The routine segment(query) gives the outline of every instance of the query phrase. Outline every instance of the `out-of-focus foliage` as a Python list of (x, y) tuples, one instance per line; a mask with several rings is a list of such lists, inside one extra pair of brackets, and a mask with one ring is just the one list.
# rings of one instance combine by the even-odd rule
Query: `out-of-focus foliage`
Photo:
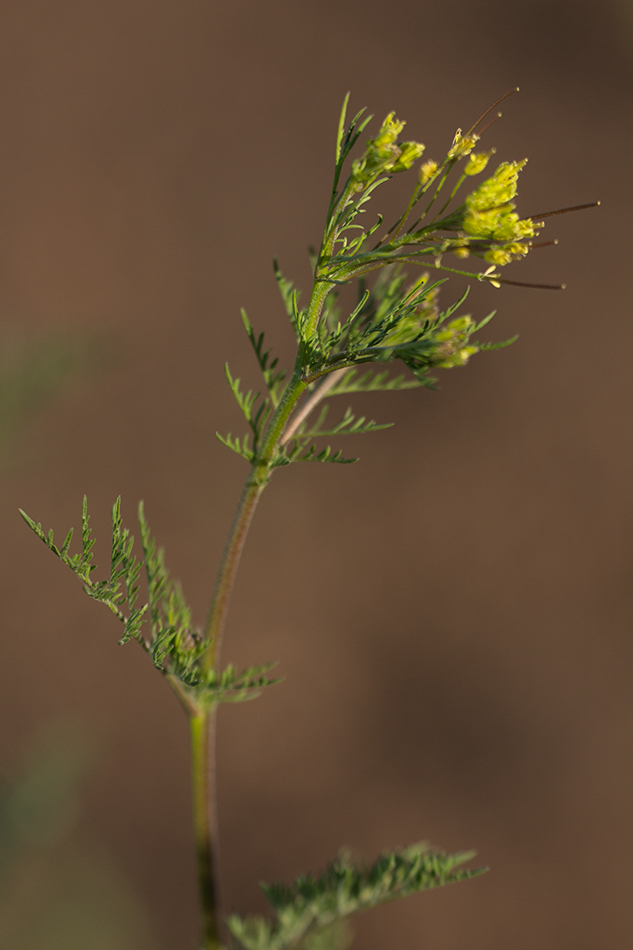
[(79, 812), (79, 797), (91, 765), (84, 738), (74, 730), (58, 728), (49, 731), (31, 750), (18, 774), (0, 779), (0, 947), (12, 950), (152, 950), (143, 914), (129, 887), (101, 847), (80, 841), (74, 831)]
[(401, 897), (468, 879), (483, 872), (485, 868), (470, 870), (455, 870), (474, 857), (474, 851), (447, 855), (422, 842), (399, 851), (383, 854), (370, 866), (356, 866), (344, 851), (319, 876), (307, 875), (299, 878), (289, 887), (282, 884), (261, 885), (275, 916), (272, 920), (254, 916), (245, 918), (234, 915), (228, 920), (228, 925), (239, 946), (251, 950), (288, 950), (299, 947), (306, 950), (319, 946), (332, 950), (343, 946), (347, 935), (338, 925), (355, 914)]
[(5, 334), (0, 340), (0, 469), (6, 466), (12, 459), (15, 452), (15, 436), (34, 412), (44, 406), (74, 378), (103, 362), (104, 346), (96, 341), (66, 333), (49, 334), (35, 338)]

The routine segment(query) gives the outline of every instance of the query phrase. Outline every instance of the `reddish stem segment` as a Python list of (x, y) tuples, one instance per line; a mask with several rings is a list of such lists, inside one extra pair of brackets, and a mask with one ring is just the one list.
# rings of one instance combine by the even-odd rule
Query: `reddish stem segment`
[(243, 493), (237, 508), (221, 560), (208, 618), (203, 634), (205, 639), (209, 641), (209, 647), (203, 659), (205, 670), (214, 669), (219, 658), (222, 636), (228, 611), (230, 597), (248, 531), (257, 503), (266, 483), (258, 484), (249, 477), (244, 487)]

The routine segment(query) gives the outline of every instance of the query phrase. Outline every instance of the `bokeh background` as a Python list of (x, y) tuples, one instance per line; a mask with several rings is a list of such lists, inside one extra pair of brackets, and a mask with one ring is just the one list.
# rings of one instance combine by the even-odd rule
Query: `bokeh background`
[[(474, 287), (468, 307), (478, 317), (497, 307), (490, 338), (521, 337), (511, 349), (479, 356), (465, 369), (442, 374), (441, 390), (359, 397), (354, 405), (395, 428), (344, 445), (362, 458), (356, 466), (296, 466), (277, 475), (261, 502), (235, 596), (224, 658), (240, 664), (278, 659), (286, 682), (253, 704), (221, 709), (219, 747), (223, 888), (227, 910), (262, 910), (257, 881), (289, 878), (324, 864), (343, 842), (365, 857), (424, 837), (450, 850), (474, 846), (492, 872), (472, 883), (396, 903), (358, 921), (358, 946), (486, 950), (625, 950), (633, 937), (631, 879), (633, 747), (633, 520), (631, 248), (633, 5), (629, 0), (453, 0), (449, 3), (334, 0), (170, 0), (21, 0), (0, 10), (0, 313), (2, 340), (55, 336), (99, 341), (105, 355), (93, 372), (77, 372), (22, 426), (2, 475), (0, 595), (2, 630), (0, 761), (14, 774), (46, 722), (80, 724), (93, 757), (72, 844), (107, 873), (136, 915), (128, 946), (173, 950), (194, 948), (197, 928), (190, 820), (186, 721), (173, 697), (134, 645), (117, 648), (118, 625), (32, 536), (15, 513), (18, 506), (60, 533), (79, 521), (81, 497), (88, 494), (101, 563), (108, 557), (109, 507), (120, 492), (129, 523), (139, 498), (200, 619), (205, 613), (212, 577), (246, 470), (212, 435), (241, 425), (222, 373), (225, 359), (245, 379), (257, 381), (238, 313), (242, 305), (284, 358), (293, 346), (272, 275), (272, 256), (299, 285), (308, 286), (307, 245), (319, 239), (330, 182), (335, 126), (345, 90), (380, 118), (393, 108), (432, 158), (442, 156), (457, 126), (467, 128), (489, 103), (513, 85), (522, 87), (485, 138), (501, 159), (531, 157), (520, 184), (523, 215), (601, 198), (601, 209), (551, 220), (545, 234), (561, 242), (506, 272), (510, 278), (568, 283), (565, 293)], [(96, 936), (80, 944), (86, 950), (106, 947)]]

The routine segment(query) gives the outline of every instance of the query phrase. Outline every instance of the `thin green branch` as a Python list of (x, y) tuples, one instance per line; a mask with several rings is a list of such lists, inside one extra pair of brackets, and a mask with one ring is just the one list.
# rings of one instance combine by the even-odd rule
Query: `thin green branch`
[(302, 377), (303, 352), (300, 347), (293, 376), (272, 418), (245, 484), (231, 527), (219, 567), (207, 622), (203, 630), (203, 637), (210, 643), (202, 658), (203, 669), (207, 671), (216, 668), (219, 661), (222, 639), (231, 595), (244, 545), (253, 515), (261, 494), (269, 479), (272, 461), (289, 416), (307, 385)]
[(280, 441), (280, 445), (285, 445), (293, 436), (301, 424), (305, 421), (334, 385), (338, 382), (345, 373), (347, 369), (341, 369), (329, 373), (320, 385), (315, 390), (291, 420), (287, 426)]
[(226, 620), (230, 598), (245, 541), (256, 506), (265, 485), (252, 481), (254, 466), (247, 480), (235, 514), (220, 564), (208, 618), (203, 633), (204, 639), (209, 641), (209, 646), (203, 657), (203, 667), (207, 671), (215, 668), (219, 660), (222, 636)]

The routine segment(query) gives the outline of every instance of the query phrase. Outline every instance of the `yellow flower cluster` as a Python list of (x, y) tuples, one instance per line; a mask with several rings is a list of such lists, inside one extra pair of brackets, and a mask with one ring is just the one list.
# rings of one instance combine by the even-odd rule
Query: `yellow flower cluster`
[(518, 175), (527, 162), (527, 158), (517, 162), (504, 162), (500, 164), (492, 176), (481, 184), (468, 196), (466, 203), (469, 208), (480, 211), (506, 204), (516, 196), (517, 192)]
[[(462, 229), (474, 237), (509, 242), (513, 242), (534, 236), (539, 225), (528, 219), (521, 220), (514, 210), (512, 199), (516, 196), (518, 174), (527, 162), (527, 159), (517, 162), (506, 162), (499, 165), (492, 177), (486, 180), (466, 198)], [(502, 263), (495, 259), (494, 263)]]
[(436, 351), (437, 359), (433, 361), (435, 365), (441, 368), (450, 368), (464, 366), (470, 357), (479, 351), (477, 346), (467, 345), (471, 333), (474, 328), (474, 322), (470, 316), (465, 315), (450, 322), (442, 329), (435, 333), (434, 338), (438, 345)]
[(368, 141), (363, 156), (353, 162), (351, 176), (352, 180), (360, 190), (379, 175), (385, 173), (391, 174), (408, 170), (423, 153), (425, 146), (414, 141), (397, 143), (398, 137), (406, 123), (395, 118), (395, 113), (391, 112), (386, 117), (376, 137)]
[(503, 266), (523, 257), (529, 252), (529, 245), (514, 242), (503, 245), (491, 247), (484, 255), (484, 259), (496, 265)]

